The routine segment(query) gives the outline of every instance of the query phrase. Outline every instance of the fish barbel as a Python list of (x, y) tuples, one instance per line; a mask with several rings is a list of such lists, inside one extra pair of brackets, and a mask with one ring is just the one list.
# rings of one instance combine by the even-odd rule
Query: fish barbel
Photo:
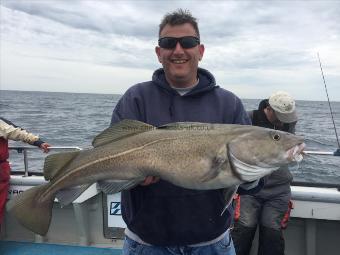
[(203, 190), (212, 189), (225, 189), (229, 201), (239, 185), (245, 182), (251, 182), (271, 173), (283, 166), (300, 159), (299, 157), (304, 147), (303, 138), (285, 132), (253, 126), (226, 124), (215, 124), (182, 122), (168, 124), (157, 128), (142, 122), (131, 120), (124, 120), (101, 132), (92, 142), (93, 148), (88, 150), (53, 154), (46, 157), (44, 165), (44, 176), (48, 183), (29, 189), (8, 202), (7, 209), (26, 227), (36, 233), (43, 235), (47, 233), (51, 220), (53, 202), (56, 196), (62, 205), (67, 205), (73, 201), (93, 183), (98, 182), (100, 188), (106, 193), (113, 193), (132, 188), (144, 181), (147, 176), (155, 176), (183, 188)]

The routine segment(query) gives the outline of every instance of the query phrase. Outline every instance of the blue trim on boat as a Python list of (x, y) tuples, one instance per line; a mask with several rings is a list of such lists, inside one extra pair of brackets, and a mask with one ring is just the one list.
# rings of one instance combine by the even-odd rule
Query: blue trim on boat
[(5, 241), (0, 241), (0, 254), (3, 255), (73, 255), (77, 254), (78, 255), (122, 255), (122, 249), (106, 248), (102, 248), (81, 246), (61, 245), (57, 244), (37, 243), (27, 242)]

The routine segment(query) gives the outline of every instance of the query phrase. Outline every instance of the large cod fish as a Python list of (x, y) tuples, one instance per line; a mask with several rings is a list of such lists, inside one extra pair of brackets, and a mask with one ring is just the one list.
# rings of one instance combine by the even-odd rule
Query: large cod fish
[(53, 154), (46, 157), (44, 165), (44, 176), (48, 183), (29, 189), (8, 202), (7, 209), (17, 218), (20, 223), (32, 231), (44, 236), (48, 231), (52, 215), (52, 206), (56, 196), (62, 205), (68, 205), (96, 181), (105, 193), (113, 193), (132, 188), (144, 181), (147, 176), (155, 176), (183, 188), (204, 190), (211, 189), (225, 189), (229, 201), (239, 184), (256, 180), (275, 171), (280, 167), (294, 161), (299, 161), (304, 147), (303, 138), (287, 133), (253, 126), (222, 124), (190, 123), (186, 122), (168, 124), (158, 128), (138, 121), (125, 120), (105, 130), (92, 141), (93, 148), (88, 150)]

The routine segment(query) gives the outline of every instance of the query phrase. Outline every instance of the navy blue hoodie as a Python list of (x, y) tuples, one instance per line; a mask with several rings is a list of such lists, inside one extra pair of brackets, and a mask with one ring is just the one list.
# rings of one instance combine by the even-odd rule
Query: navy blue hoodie
[[(221, 213), (226, 203), (221, 190), (207, 190), (203, 191), (186, 189), (175, 186), (165, 181), (161, 180), (154, 184), (146, 186), (138, 186), (128, 191), (122, 191), (122, 215), (129, 229), (136, 234), (145, 242), (155, 245), (165, 246), (194, 244), (215, 239), (228, 229), (231, 223), (232, 213), (229, 209), (221, 217)], [(214, 77), (206, 70), (199, 68), (198, 72), (199, 84), (182, 97), (175, 89), (171, 88), (165, 78), (164, 69), (158, 69), (153, 73), (152, 81), (140, 83), (128, 89), (117, 104), (113, 112), (111, 124), (115, 123), (123, 119), (135, 119), (156, 126), (162, 125), (173, 122), (190, 121), (209, 123), (250, 124), (249, 118), (239, 98), (232, 93), (217, 86)]]

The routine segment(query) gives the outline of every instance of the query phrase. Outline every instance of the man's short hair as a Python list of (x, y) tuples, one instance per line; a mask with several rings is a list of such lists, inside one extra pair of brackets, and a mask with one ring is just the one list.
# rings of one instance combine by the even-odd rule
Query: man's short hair
[(159, 26), (159, 38), (161, 33), (161, 32), (167, 24), (168, 25), (173, 26), (177, 25), (181, 25), (187, 23), (191, 24), (194, 28), (198, 38), (200, 39), (200, 35), (198, 27), (197, 20), (195, 17), (193, 17), (189, 10), (177, 9), (177, 10), (171, 13), (167, 13), (163, 18)]

